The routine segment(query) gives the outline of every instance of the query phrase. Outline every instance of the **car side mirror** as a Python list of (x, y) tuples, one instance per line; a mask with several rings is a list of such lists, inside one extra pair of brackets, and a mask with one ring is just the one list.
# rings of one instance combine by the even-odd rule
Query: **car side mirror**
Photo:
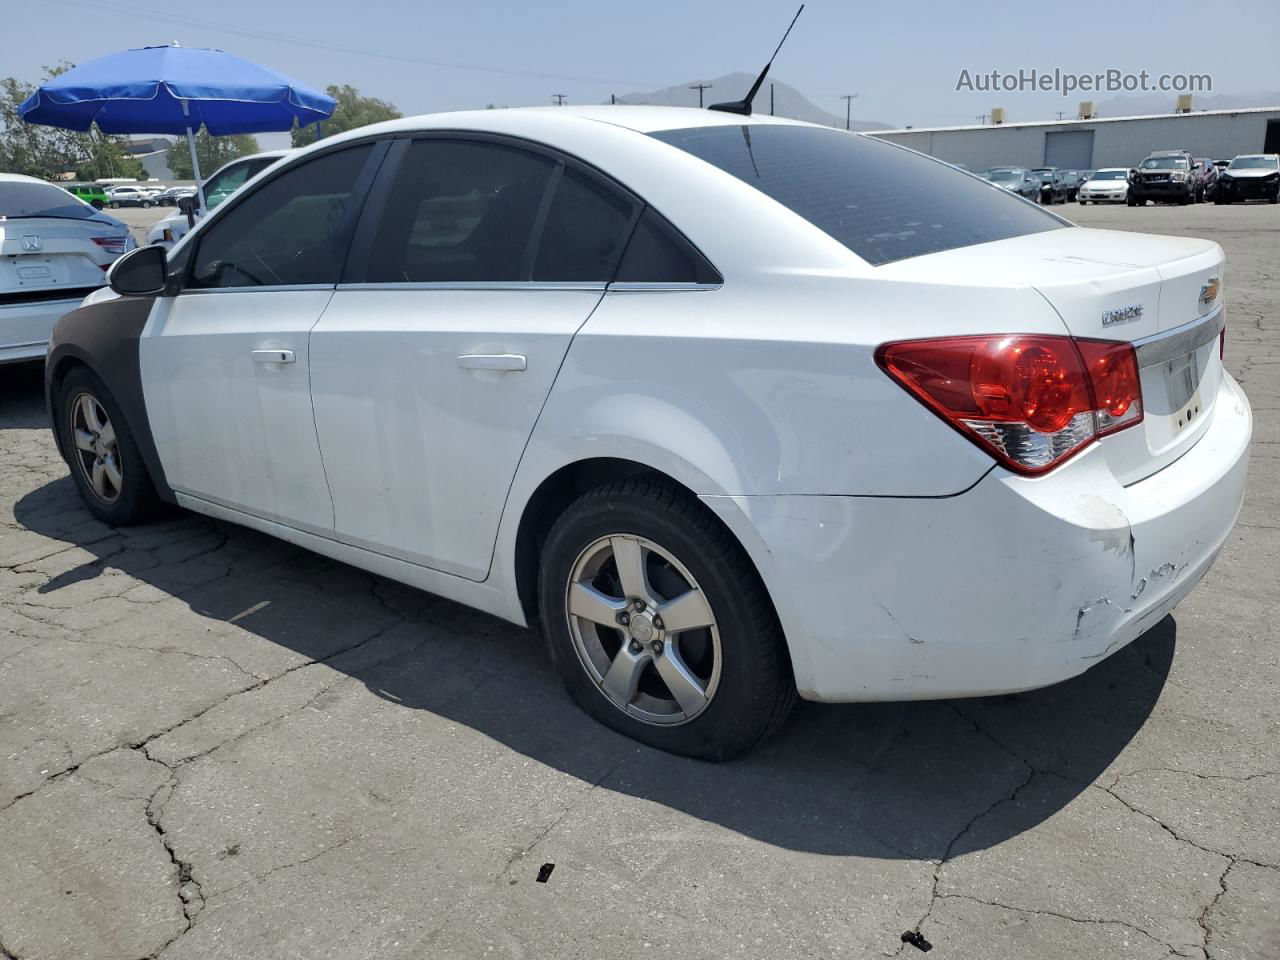
[(194, 220), (196, 211), (198, 207), (198, 195), (178, 197), (177, 204), (178, 210), (187, 217), (188, 225), (189, 230), (194, 226)]
[(163, 247), (156, 245), (148, 245), (136, 249), (119, 258), (108, 272), (109, 287), (120, 296), (155, 296), (165, 293), (168, 281), (167, 256)]

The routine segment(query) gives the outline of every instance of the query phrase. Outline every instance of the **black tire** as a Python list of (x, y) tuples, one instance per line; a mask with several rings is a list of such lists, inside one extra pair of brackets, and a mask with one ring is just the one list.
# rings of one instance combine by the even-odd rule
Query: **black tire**
[(118, 209), (121, 205), (119, 201), (112, 200), (109, 205), (113, 209)]
[[(99, 378), (89, 368), (80, 366), (71, 371), (60, 386), (54, 405), (54, 422), (62, 449), (67, 455), (73, 480), (87, 508), (98, 519), (112, 526), (126, 526), (142, 522), (157, 514), (160, 502), (130, 427), (114, 398)], [(114, 497), (105, 497), (94, 489), (87, 460), (95, 456), (77, 449), (72, 421), (76, 402), (84, 395), (99, 403), (115, 433), (114, 462), (118, 464), (121, 481)]]
[(102, 201), (96, 199), (91, 201), (91, 205), (96, 209), (99, 210), (103, 209), (104, 205)]
[[(581, 496), (559, 517), (549, 534), (542, 553), (539, 587), (542, 626), (554, 664), (574, 702), (601, 723), (641, 742), (669, 752), (718, 762), (747, 752), (782, 724), (798, 698), (782, 631), (764, 585), (740, 545), (701, 503), (669, 482), (641, 478), (611, 482)], [(719, 680), (705, 708), (678, 724), (660, 724), (640, 719), (611, 701), (578, 653), (565, 600), (579, 558), (603, 539), (619, 534), (642, 538), (661, 548), (683, 565), (704, 594), (716, 622), (720, 645)], [(620, 649), (624, 636), (621, 628), (612, 632)], [(651, 662), (644, 670), (657, 674)]]
[(1230, 201), (1219, 191), (1215, 196), (1214, 201), (1215, 205), (1225, 205)]
[(141, 200), (140, 205), (143, 209), (147, 209), (151, 208), (153, 204), (150, 200)]
[(1086, 206), (1088, 202), (1088, 201), (1082, 198), (1081, 197), (1078, 201), (1078, 203), (1082, 206)]
[(1137, 200), (1134, 197), (1130, 196), (1126, 200), (1127, 206), (1132, 207), (1136, 207), (1138, 204)]
[(1269, 199), (1269, 203), (1274, 204), (1280, 203), (1280, 191), (1275, 192)]

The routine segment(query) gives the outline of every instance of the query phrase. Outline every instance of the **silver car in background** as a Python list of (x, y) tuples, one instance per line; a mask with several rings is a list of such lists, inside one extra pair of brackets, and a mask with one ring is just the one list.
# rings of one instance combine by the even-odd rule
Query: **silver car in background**
[(104, 285), (106, 270), (118, 256), (136, 247), (126, 225), (56, 186), (32, 177), (0, 173), (0, 363), (44, 358), (53, 325), (64, 314), (78, 307), (85, 296)]

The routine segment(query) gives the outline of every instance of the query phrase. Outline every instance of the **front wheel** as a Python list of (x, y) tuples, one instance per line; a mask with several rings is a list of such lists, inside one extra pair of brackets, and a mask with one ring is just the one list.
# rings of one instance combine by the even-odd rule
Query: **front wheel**
[(153, 204), (150, 200), (144, 200), (139, 204), (143, 209), (147, 209), (151, 208)]
[(782, 723), (797, 698), (784, 639), (763, 583), (740, 546), (696, 498), (660, 480), (634, 479), (609, 483), (582, 496), (555, 522), (543, 550), (539, 589), (542, 623), (554, 663), (571, 697), (596, 720), (643, 743), (675, 753), (716, 761), (745, 753)]
[(119, 209), (121, 205), (119, 201), (111, 201), (109, 206), (113, 209)]
[(67, 375), (57, 395), (54, 415), (62, 449), (66, 452), (73, 479), (86, 506), (95, 517), (113, 527), (141, 522), (151, 516), (160, 504), (135, 439), (117, 403), (100, 379), (85, 367), (77, 367)]

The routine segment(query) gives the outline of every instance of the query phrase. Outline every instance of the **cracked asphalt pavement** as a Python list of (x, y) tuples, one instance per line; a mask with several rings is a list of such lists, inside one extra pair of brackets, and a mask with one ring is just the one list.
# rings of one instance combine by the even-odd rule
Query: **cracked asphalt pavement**
[(782, 734), (742, 761), (716, 766), (659, 754), (600, 728), (567, 702), (533, 634), (237, 527), (183, 514), (149, 526), (112, 531), (83, 511), (45, 425), (38, 370), (0, 367), (0, 956), (22, 960), (181, 958), (721, 957), (824, 958), (917, 954), (901, 935), (917, 930), (939, 958), (1280, 958), (1280, 660), (1276, 644), (1280, 540), (1280, 207), (1071, 208), (1082, 224), (1213, 237), (1228, 250), (1228, 365), (1250, 394), (1257, 422), (1247, 503), (1214, 569), (1169, 619), (1080, 678), (1036, 693), (952, 702), (837, 706), (802, 704)]

